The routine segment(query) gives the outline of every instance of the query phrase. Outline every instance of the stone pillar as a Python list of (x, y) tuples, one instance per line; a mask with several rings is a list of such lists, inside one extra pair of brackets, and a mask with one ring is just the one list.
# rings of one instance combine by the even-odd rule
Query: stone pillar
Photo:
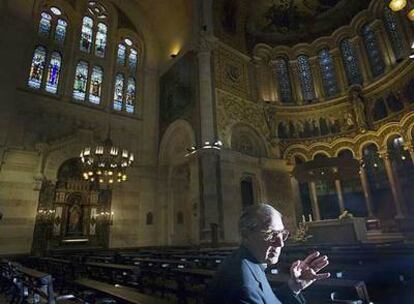
[(387, 36), (383, 23), (379, 20), (375, 20), (372, 24), (372, 28), (376, 35), (377, 39), (385, 64), (386, 68), (385, 72), (388, 72), (394, 64), (396, 60), (393, 52), (392, 47), (387, 37)]
[(403, 199), (401, 194), (401, 190), (399, 182), (397, 177), (395, 174), (390, 157), (388, 152), (382, 152), (380, 155), (384, 162), (385, 167), (387, 175), (390, 185), (396, 210), (397, 213), (396, 218), (403, 218), (404, 216), (403, 209), (404, 211)]
[(320, 213), (318, 199), (317, 194), (316, 185), (314, 181), (312, 181), (308, 183), (309, 187), (311, 201), (313, 213), (313, 216), (315, 220), (320, 220)]
[(309, 58), (312, 74), (313, 82), (315, 93), (316, 99), (320, 101), (324, 100), (324, 92), (323, 87), (322, 76), (319, 63), (319, 58), (320, 57), (317, 56)]
[(335, 67), (336, 79), (337, 79), (338, 91), (339, 89), (338, 95), (342, 95), (346, 93), (346, 90), (348, 86), (347, 76), (346, 75), (342, 59), (342, 55), (339, 48), (334, 48), (331, 52)]
[[(219, 158), (219, 154), (211, 149), (202, 149), (198, 151), (200, 173), (201, 204), (200, 208), (201, 226), (200, 242), (210, 242), (218, 237), (212, 234), (212, 230), (217, 231), (222, 235), (221, 198), (219, 194), (220, 181)], [(216, 45), (216, 38), (202, 34), (200, 36), (198, 54), (199, 78), (199, 94), (200, 114), (201, 146), (204, 146), (206, 142), (212, 143), (217, 140), (215, 132), (213, 89), (212, 81), (211, 60), (211, 55), (212, 51)], [(217, 227), (217, 229), (212, 229), (212, 227)]]
[(342, 213), (343, 213), (345, 209), (344, 202), (343, 193), (342, 189), (341, 182), (339, 179), (335, 179), (335, 183), (336, 193), (338, 198), (338, 202), (341, 214)]
[(409, 152), (414, 166), (414, 146), (411, 144), (409, 144), (405, 146), (405, 149), (409, 151)]
[(360, 175), (361, 183), (365, 199), (368, 215), (370, 217), (374, 217), (372, 201), (372, 196), (370, 187), (367, 175), (366, 169), (362, 166), (360, 166), (359, 175)]
[(364, 44), (361, 37), (358, 36), (354, 38), (353, 37), (352, 42), (353, 46), (355, 50), (355, 55), (357, 56), (360, 68), (363, 78), (363, 83), (365, 84), (369, 83), (372, 78), (370, 66), (368, 58), (366, 52)]

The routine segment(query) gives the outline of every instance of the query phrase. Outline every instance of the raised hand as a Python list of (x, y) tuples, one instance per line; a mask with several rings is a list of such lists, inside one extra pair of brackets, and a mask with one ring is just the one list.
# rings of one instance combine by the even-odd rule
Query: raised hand
[(308, 256), (303, 260), (297, 260), (291, 265), (290, 272), (291, 277), (288, 283), (291, 289), (296, 293), (298, 293), (302, 290), (309, 286), (317, 280), (329, 278), (330, 273), (317, 273), (329, 264), (328, 258), (326, 255), (320, 256), (320, 253), (317, 251)]

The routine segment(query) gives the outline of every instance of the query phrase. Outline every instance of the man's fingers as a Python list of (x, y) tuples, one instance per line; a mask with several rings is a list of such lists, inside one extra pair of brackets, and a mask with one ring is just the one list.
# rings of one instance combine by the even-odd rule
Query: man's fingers
[(310, 265), (312, 261), (320, 255), (320, 252), (318, 251), (315, 252), (309, 255), (305, 258), (303, 262), (306, 264)]
[(309, 266), (317, 272), (327, 266), (329, 263), (327, 256), (323, 256), (318, 258), (313, 261), (312, 262)]
[(330, 277), (330, 273), (324, 273), (320, 274), (316, 274), (315, 277), (316, 280), (325, 279), (329, 278)]

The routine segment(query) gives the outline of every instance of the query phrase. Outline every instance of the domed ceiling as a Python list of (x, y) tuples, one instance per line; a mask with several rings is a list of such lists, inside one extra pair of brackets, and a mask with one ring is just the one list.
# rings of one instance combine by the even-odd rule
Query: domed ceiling
[(352, 18), (361, 10), (367, 8), (371, 0), (257, 0), (250, 1), (249, 14), (246, 26), (246, 30), (251, 46), (261, 42), (271, 45), (292, 45), (303, 42), (311, 42), (319, 37), (329, 35), (336, 29), (351, 22)]

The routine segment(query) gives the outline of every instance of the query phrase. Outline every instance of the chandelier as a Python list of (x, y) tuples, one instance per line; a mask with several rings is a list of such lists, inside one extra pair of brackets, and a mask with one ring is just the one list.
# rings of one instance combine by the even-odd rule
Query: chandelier
[(128, 177), (126, 172), (127, 168), (131, 166), (134, 160), (134, 154), (125, 149), (122, 149), (114, 146), (110, 137), (110, 132), (108, 129), (108, 134), (106, 140), (101, 144), (94, 147), (85, 147), (80, 154), (83, 170), (83, 179), (102, 186), (109, 186), (115, 183), (121, 183), (127, 181)]
[(414, 6), (411, 0), (391, 0), (389, 3), (389, 7), (392, 11), (396, 12), (401, 11), (405, 9), (407, 12), (407, 16), (409, 20), (414, 21)]

